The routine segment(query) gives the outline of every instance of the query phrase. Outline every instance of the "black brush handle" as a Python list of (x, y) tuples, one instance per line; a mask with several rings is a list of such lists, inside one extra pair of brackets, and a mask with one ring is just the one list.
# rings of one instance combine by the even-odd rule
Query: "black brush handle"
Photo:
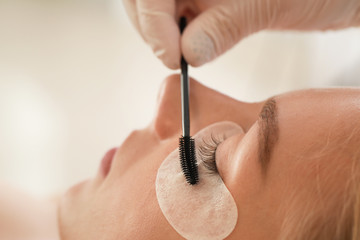
[[(190, 122), (189, 103), (189, 86), (188, 69), (188, 65), (186, 61), (182, 55), (181, 58), (181, 93), (182, 113), (182, 122), (183, 136), (190, 136)], [(186, 26), (186, 19), (187, 18), (183, 17), (180, 20), (180, 32), (182, 33)]]

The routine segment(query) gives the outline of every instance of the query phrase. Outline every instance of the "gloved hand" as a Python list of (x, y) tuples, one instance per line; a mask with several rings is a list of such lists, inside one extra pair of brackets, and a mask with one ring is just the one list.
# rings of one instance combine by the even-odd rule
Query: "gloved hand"
[[(319, 30), (335, 29), (360, 25), (360, 0), (123, 0), (128, 14), (132, 22), (144, 39), (151, 47), (156, 55), (160, 58), (167, 67), (174, 69), (179, 67), (181, 52), (190, 65), (199, 66), (214, 59), (229, 49), (246, 36), (255, 32), (266, 29)], [(178, 21), (181, 16), (185, 16), (190, 22), (181, 37), (179, 32)]]

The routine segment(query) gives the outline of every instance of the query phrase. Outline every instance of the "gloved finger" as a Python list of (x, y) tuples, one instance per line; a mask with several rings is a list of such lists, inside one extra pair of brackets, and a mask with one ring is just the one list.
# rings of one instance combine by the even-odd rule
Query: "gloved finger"
[(139, 25), (137, 9), (136, 4), (136, 0), (123, 0), (123, 4), (129, 18), (134, 27), (135, 27), (140, 34), (141, 34), (140, 25)]
[(267, 0), (227, 0), (207, 10), (193, 20), (185, 30), (181, 39), (182, 54), (191, 66), (199, 66), (212, 60), (232, 47), (243, 38), (250, 34), (271, 26), (276, 10), (275, 1)]
[(151, 47), (156, 56), (160, 58), (166, 66), (172, 69), (175, 69), (179, 68), (180, 56), (180, 32), (175, 17), (175, 0), (137, 0), (138, 18), (141, 32), (145, 40)]

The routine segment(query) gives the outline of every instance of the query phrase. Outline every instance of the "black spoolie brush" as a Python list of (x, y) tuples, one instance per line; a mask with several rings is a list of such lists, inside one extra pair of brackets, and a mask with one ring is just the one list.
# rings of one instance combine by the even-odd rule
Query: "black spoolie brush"
[[(182, 55), (181, 62), (181, 92), (182, 114), (182, 122), (183, 136), (179, 140), (179, 150), (181, 166), (183, 172), (186, 179), (189, 184), (194, 185), (198, 183), (199, 179), (198, 172), (198, 168), (196, 159), (195, 148), (195, 144), (194, 139), (191, 138), (190, 133), (190, 126), (189, 103), (189, 88), (188, 67), (187, 63)], [(186, 26), (186, 20), (183, 16), (180, 20), (180, 28), (181, 34)]]

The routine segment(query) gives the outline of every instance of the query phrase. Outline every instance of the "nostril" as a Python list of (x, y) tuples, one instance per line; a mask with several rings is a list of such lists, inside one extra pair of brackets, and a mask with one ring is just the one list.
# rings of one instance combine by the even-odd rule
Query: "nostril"
[(171, 75), (164, 80), (160, 88), (158, 96), (158, 103), (157, 110), (155, 116), (154, 123), (153, 121), (155, 131), (160, 139), (165, 139), (174, 135), (175, 134), (180, 134), (181, 128), (181, 106), (180, 83), (180, 75)]

